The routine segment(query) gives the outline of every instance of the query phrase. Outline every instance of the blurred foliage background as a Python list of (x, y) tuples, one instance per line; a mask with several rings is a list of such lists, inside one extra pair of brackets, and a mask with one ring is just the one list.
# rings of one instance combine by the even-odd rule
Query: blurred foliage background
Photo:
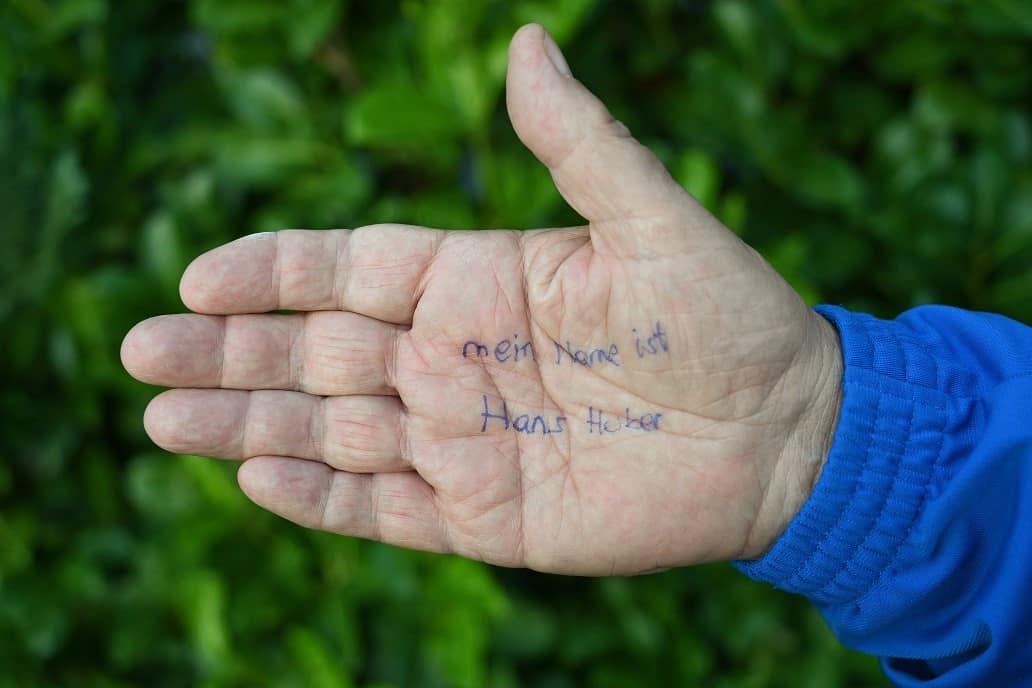
[(0, 375), (0, 685), (151, 686), (818, 686), (883, 685), (875, 660), (841, 649), (808, 604), (743, 579), (723, 564), (633, 579), (582, 580), (508, 570), (304, 531), (253, 508), (236, 490), (232, 464), (161, 454), (144, 437), (140, 415), (153, 390), (129, 380), (117, 361), (120, 338), (139, 318), (182, 309), (175, 286), (191, 256), (245, 233), (289, 227), (329, 228), (392, 221), (456, 228), (577, 224), (543, 170), (519, 144), (505, 118), (503, 92), (506, 42), (521, 22), (540, 21), (554, 32), (576, 73), (670, 166), (679, 180), (774, 263), (811, 302), (832, 301), (886, 315), (930, 301), (998, 311), (1032, 322), (1032, 3), (1025, 1), (679, 0), (417, 0), (370, 2), (327, 0), (4, 0), (0, 5)]

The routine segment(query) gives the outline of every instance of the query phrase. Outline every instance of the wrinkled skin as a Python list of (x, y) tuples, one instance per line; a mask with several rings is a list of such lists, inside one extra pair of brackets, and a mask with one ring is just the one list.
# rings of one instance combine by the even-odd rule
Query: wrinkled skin
[[(144, 422), (153, 441), (170, 451), (240, 459), (239, 485), (254, 502), (302, 525), (419, 549), (454, 553), (502, 565), (573, 574), (637, 573), (713, 560), (758, 557), (771, 545), (806, 499), (826, 456), (839, 405), (840, 357), (836, 335), (761, 258), (700, 207), (575, 78), (542, 28), (529, 24), (512, 39), (507, 87), (509, 115), (520, 138), (549, 169), (562, 195), (590, 224), (568, 229), (463, 232), (390, 225), (331, 231), (290, 231), (246, 237), (198, 257), (184, 274), (180, 293), (193, 314), (156, 317), (136, 325), (123, 342), (123, 364), (138, 379), (172, 388), (149, 405)], [(590, 357), (583, 366), (555, 343)], [(609, 430), (587, 423), (602, 411)]]

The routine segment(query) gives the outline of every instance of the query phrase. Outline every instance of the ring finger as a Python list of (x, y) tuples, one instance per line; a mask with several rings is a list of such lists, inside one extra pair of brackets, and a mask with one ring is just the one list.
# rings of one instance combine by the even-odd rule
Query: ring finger
[(403, 409), (398, 397), (365, 395), (330, 397), (320, 397), (302, 393), (276, 390), (251, 391), (192, 389), (175, 389), (159, 394), (148, 406), (144, 421), (148, 433), (155, 442), (168, 451), (233, 459), (244, 459), (264, 455), (279, 455), (321, 461), (336, 469), (352, 472), (387, 472), (410, 469), (403, 447)]

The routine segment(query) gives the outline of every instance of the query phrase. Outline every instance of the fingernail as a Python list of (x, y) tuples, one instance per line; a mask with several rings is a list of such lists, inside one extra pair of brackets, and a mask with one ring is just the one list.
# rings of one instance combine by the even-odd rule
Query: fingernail
[(240, 237), (240, 241), (246, 241), (263, 240), (272, 237), (274, 237), (276, 233), (271, 231), (262, 232), (254, 233)]
[(548, 31), (545, 29), (544, 42), (545, 51), (550, 60), (553, 64), (557, 71), (566, 76), (572, 76), (572, 73), (560, 49)]

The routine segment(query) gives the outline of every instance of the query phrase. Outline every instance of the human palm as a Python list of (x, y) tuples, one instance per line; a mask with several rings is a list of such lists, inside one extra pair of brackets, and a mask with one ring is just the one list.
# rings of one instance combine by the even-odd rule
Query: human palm
[(507, 104), (518, 135), (549, 168), (561, 193), (590, 225), (562, 230), (449, 232), (393, 224), (334, 231), (290, 231), (246, 237), (201, 256), (186, 270), (180, 291), (194, 314), (163, 316), (140, 323), (126, 338), (122, 356), (128, 370), (141, 380), (174, 387), (151, 402), (144, 422), (153, 439), (168, 450), (242, 459), (239, 484), (255, 502), (303, 525), (502, 564), (577, 574), (635, 573), (717, 559), (758, 556), (770, 545), (805, 499), (823, 460), (836, 416), (840, 365), (834, 333), (761, 258), (706, 213), (569, 72), (547, 34), (534, 24), (517, 33), (510, 52)]

